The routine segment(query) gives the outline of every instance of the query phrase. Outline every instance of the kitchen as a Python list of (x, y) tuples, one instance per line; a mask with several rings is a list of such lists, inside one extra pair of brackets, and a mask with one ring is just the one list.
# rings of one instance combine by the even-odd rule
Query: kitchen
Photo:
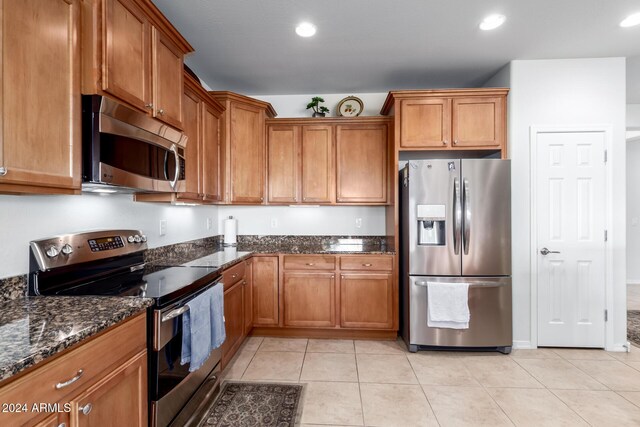
[[(374, 38), (387, 57), (383, 64), (362, 53), (360, 68), (391, 67), (348, 79), (330, 73), (346, 45), (336, 40), (323, 7), (309, 3), (287, 14), (285, 5), (212, 5), (142, 0), (53, 1), (49, 4), (3, 1), (3, 90), (0, 195), (1, 278), (3, 348), (21, 347), (3, 354), (1, 393), (35, 390), (39, 375), (54, 385), (82, 376), (57, 395), (47, 387), (39, 403), (71, 403), (70, 412), (1, 415), (10, 425), (117, 424), (111, 413), (136, 414), (127, 425), (153, 423), (153, 343), (146, 344), (154, 312), (168, 308), (160, 301), (115, 298), (109, 305), (96, 297), (23, 297), (32, 284), (59, 289), (61, 284), (48, 260), (81, 255), (122, 254), (118, 260), (135, 269), (128, 275), (147, 277), (145, 295), (151, 295), (157, 273), (206, 286), (223, 273), (226, 333), (214, 379), (305, 384), (298, 422), (312, 425), (476, 425), (481, 415), (494, 424), (526, 424), (527, 418), (556, 416), (570, 424), (607, 424), (592, 406), (603, 404), (611, 422), (638, 424), (638, 351), (627, 352), (625, 296), (625, 129), (626, 90), (625, 57), (640, 55), (633, 41), (639, 27), (620, 28), (617, 23), (635, 11), (630, 1), (608, 9), (592, 32), (572, 27), (584, 40), (573, 52), (546, 40), (546, 51), (535, 55), (513, 50), (514, 26), (540, 13), (536, 6), (495, 6), (508, 18), (503, 26), (485, 33), (476, 26), (491, 10), (475, 5), (463, 15), (475, 50), (503, 52), (488, 65), (479, 58), (463, 72), (455, 72), (464, 44), (451, 39), (456, 55), (426, 53), (420, 42), (402, 39), (414, 50), (452, 63), (441, 70), (422, 64), (425, 73), (409, 73), (419, 65), (403, 63), (403, 55), (379, 34)], [(407, 351), (407, 345), (434, 343), (395, 341), (402, 325), (400, 171), (406, 163), (439, 158), (464, 161), (481, 156), (511, 161), (511, 301), (512, 353)], [(533, 233), (542, 228), (542, 172), (527, 140), (558, 145), (559, 134), (595, 134), (608, 152), (602, 191), (606, 214), (592, 216), (608, 233), (602, 264), (590, 274), (601, 274), (606, 285), (592, 290), (606, 294), (598, 306), (598, 332), (580, 336), (547, 328), (540, 305), (554, 302), (538, 272), (562, 262), (562, 254), (538, 255), (540, 249), (567, 252)], [(139, 128), (160, 146), (142, 184), (104, 182), (100, 163), (120, 169), (140, 166)], [(425, 10), (454, 27), (458, 16), (440, 5), (411, 3), (400, 15), (378, 4), (379, 23), (362, 22), (364, 34), (373, 37), (375, 25), (394, 24)], [(465, 108), (490, 108), (492, 139), (457, 148)], [(52, 245), (42, 239), (97, 230), (118, 231), (84, 238), (65, 255), (65, 241)], [(361, 99), (363, 113), (355, 118), (335, 117), (334, 108), (349, 95)], [(304, 106), (320, 93), (331, 117), (313, 119)], [(237, 247), (222, 247), (228, 217), (237, 221)], [(293, 30), (303, 18), (316, 22), (316, 36), (299, 38)], [(292, 60), (289, 71), (280, 66), (290, 53), (308, 51), (318, 62)], [(335, 25), (357, 15), (359, 3), (341, 7)], [(437, 132), (414, 124), (434, 121), (433, 111), (445, 112)], [(433, 209), (423, 222), (455, 221)], [(239, 17), (270, 16), (253, 29)], [(471, 400), (479, 404), (477, 412), (451, 409)], [(92, 369), (84, 366), (85, 355), (104, 355)], [(104, 96), (86, 107), (80, 94)], [(177, 267), (218, 252), (197, 267)], [(137, 392), (137, 399), (114, 399), (125, 390)], [(536, 35), (520, 34), (522, 45), (531, 46)], [(560, 347), (593, 347), (607, 350), (549, 350)], [(50, 36), (55, 30), (65, 29), (66, 43)], [(569, 6), (559, 7), (557, 18), (570, 16)], [(251, 47), (265, 33), (263, 49)], [(196, 77), (182, 69), (182, 55)], [(79, 262), (76, 274), (92, 274)], [(406, 34), (423, 34), (414, 23)], [(269, 30), (283, 47), (275, 50)], [(489, 97), (493, 102), (459, 103)], [(67, 306), (54, 298), (74, 298)], [(198, 422), (177, 418), (174, 425)], [(51, 246), (63, 254), (46, 255)], [(18, 393), (12, 403), (27, 399)], [(117, 144), (130, 143), (121, 153)], [(427, 138), (439, 132), (448, 137)], [(456, 91), (444, 87), (475, 88)]]

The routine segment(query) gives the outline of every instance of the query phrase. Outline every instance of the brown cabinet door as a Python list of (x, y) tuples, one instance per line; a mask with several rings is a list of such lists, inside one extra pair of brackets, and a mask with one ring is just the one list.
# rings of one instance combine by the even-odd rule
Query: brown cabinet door
[(185, 151), (185, 179), (186, 183), (185, 190), (185, 196), (192, 197), (198, 197), (198, 195), (203, 193), (200, 174), (201, 138), (201, 128), (200, 124), (201, 120), (200, 114), (202, 101), (196, 93), (185, 87), (183, 105), (184, 123), (184, 131), (188, 139), (187, 145)]
[(335, 327), (335, 273), (320, 273), (284, 272), (283, 277), (284, 311), (284, 326), (317, 327)]
[(264, 112), (259, 108), (232, 102), (231, 107), (230, 141), (231, 169), (231, 203), (261, 204), (264, 200), (265, 159), (264, 122)]
[(205, 200), (217, 201), (221, 200), (220, 171), (220, 134), (219, 130), (220, 126), (220, 114), (207, 103), (203, 103), (203, 128), (202, 151), (202, 186)]
[(458, 98), (453, 100), (453, 141), (454, 147), (493, 148), (498, 148), (504, 144), (505, 136), (505, 97), (469, 97), (467, 98)]
[(277, 326), (279, 322), (279, 301), (278, 297), (279, 293), (278, 288), (278, 256), (259, 256), (253, 257), (252, 266), (253, 298), (253, 322), (254, 326)]
[[(43, 420), (33, 426), (36, 427), (59, 427), (64, 424), (65, 426), (69, 425), (69, 413), (55, 413), (57, 414), (52, 414)], [(59, 410), (64, 410), (64, 406), (66, 402), (61, 402), (57, 404), (59, 405)]]
[(346, 328), (379, 329), (391, 329), (393, 325), (393, 283), (392, 274), (388, 273), (342, 273), (340, 280), (340, 295), (341, 313), (340, 326)]
[(248, 335), (253, 327), (253, 271), (252, 264), (253, 266), (252, 258), (246, 262), (245, 278), (243, 282), (244, 290), (244, 336)]
[[(80, 163), (81, 147), (80, 50), (79, 40), (80, 1), (51, 0), (44, 2), (40, 0), (0, 1), (2, 11), (0, 18), (2, 69), (0, 73), (0, 169), (0, 192), (4, 189), (3, 185), (19, 184), (79, 190), (81, 179)], [(14, 186), (6, 190), (20, 192), (19, 187)]]
[(387, 124), (366, 126), (355, 126), (341, 125), (337, 126), (336, 138), (337, 178), (337, 203), (385, 203), (387, 199), (388, 139), (389, 133)]
[(225, 367), (227, 363), (232, 358), (242, 342), (244, 327), (244, 317), (243, 310), (244, 306), (243, 295), (243, 289), (242, 280), (224, 292), (224, 310), (226, 338), (222, 346), (222, 362)]
[(302, 145), (301, 149), (302, 157), (302, 177), (301, 186), (303, 203), (330, 203), (335, 201), (333, 163), (333, 126), (302, 126)]
[[(146, 110), (151, 107), (152, 100), (151, 91), (151, 45), (150, 36), (151, 26), (144, 12), (137, 6), (133, 0), (105, 0), (105, 11), (102, 24), (103, 52), (102, 89), (107, 92), (140, 109)], [(182, 85), (178, 93), (182, 95)]]
[(419, 99), (418, 100), (408, 99), (400, 101), (400, 148), (449, 148), (451, 145), (451, 99), (447, 98)]
[(295, 203), (298, 201), (299, 182), (299, 158), (300, 154), (299, 141), (300, 126), (293, 126), (270, 125), (267, 131), (268, 163), (268, 202), (273, 203)]
[(71, 425), (80, 427), (87, 426), (117, 426), (146, 427), (148, 422), (147, 405), (147, 355), (145, 351), (140, 353), (125, 364), (117, 369), (102, 380), (90, 388), (78, 398), (72, 401)]
[(153, 30), (153, 43), (152, 66), (154, 94), (153, 95), (153, 116), (172, 126), (182, 129), (182, 124), (183, 120), (182, 113), (183, 71), (183, 54), (168, 37), (154, 27)]

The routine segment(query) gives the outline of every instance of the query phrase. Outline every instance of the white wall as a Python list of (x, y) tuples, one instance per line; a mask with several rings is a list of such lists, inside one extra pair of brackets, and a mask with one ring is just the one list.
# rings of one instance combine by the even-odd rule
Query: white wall
[(613, 174), (613, 228), (610, 232), (610, 242), (614, 250), (613, 274), (614, 278), (613, 313), (610, 319), (613, 324), (613, 345), (609, 345), (609, 349), (618, 348), (626, 342), (626, 288), (625, 284), (626, 268), (625, 252), (626, 246), (625, 197), (625, 58), (513, 61), (495, 77), (489, 81), (488, 86), (511, 86), (508, 102), (509, 128), (509, 156), (512, 160), (513, 282), (514, 344), (521, 346), (537, 346), (537, 336), (532, 336), (531, 326), (530, 211), (530, 157), (529, 134), (531, 125), (611, 125), (613, 129), (613, 148), (609, 154), (609, 165)]
[[(217, 206), (172, 206), (147, 203), (133, 202), (130, 195), (38, 196), (0, 196), (0, 278), (28, 273), (28, 241), (49, 237), (55, 235), (95, 229), (141, 229), (148, 237), (148, 243), (151, 248), (218, 234), (217, 223)], [(166, 236), (159, 236), (159, 222), (162, 218), (167, 220)], [(212, 230), (206, 230), (206, 218), (212, 218)]]
[(640, 104), (627, 104), (627, 118), (626, 123), (627, 129), (634, 130), (640, 130)]
[(306, 110), (306, 105), (310, 102), (312, 97), (317, 96), (321, 97), (326, 101), (322, 104), (331, 110), (327, 115), (328, 117), (337, 115), (336, 111), (338, 103), (344, 98), (348, 96), (355, 96), (361, 99), (364, 105), (362, 116), (379, 116), (381, 108), (387, 95), (387, 91), (383, 93), (353, 93), (331, 94), (307, 94), (285, 95), (251, 95), (251, 96), (271, 103), (278, 114), (278, 117), (311, 117), (313, 110)]
[(627, 141), (627, 156), (626, 160), (627, 168), (627, 276), (626, 274), (627, 283), (640, 284), (640, 243), (640, 185), (640, 167), (640, 136)]
[[(229, 216), (232, 216), (238, 220), (238, 235), (264, 235), (385, 235), (385, 207), (342, 206), (295, 208), (287, 206), (220, 206), (218, 210), (219, 228), (223, 234), (224, 228), (221, 222)], [(360, 217), (362, 224), (360, 228), (356, 227), (356, 221)], [(274, 221), (275, 227), (271, 226)]]

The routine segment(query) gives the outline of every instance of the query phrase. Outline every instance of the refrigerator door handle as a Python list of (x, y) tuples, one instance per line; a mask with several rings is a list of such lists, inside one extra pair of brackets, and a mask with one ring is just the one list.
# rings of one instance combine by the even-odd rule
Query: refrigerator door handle
[(470, 195), (469, 182), (466, 178), (463, 181), (463, 198), (464, 220), (464, 230), (463, 243), (464, 253), (466, 256), (469, 252), (470, 232), (471, 215), (470, 200)]
[(459, 256), (460, 250), (461, 233), (462, 213), (462, 205), (460, 199), (460, 184), (458, 178), (454, 178), (453, 210), (454, 214), (453, 238), (454, 246), (454, 253)]

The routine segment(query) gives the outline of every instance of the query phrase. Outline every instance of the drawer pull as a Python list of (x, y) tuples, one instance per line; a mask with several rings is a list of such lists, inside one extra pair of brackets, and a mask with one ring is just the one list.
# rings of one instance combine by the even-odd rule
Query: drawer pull
[(244, 280), (242, 284), (245, 285), (247, 284), (246, 279), (245, 282)]
[(236, 273), (232, 275), (233, 280), (234, 279), (239, 275)]
[(87, 403), (86, 405), (80, 407), (79, 410), (83, 415), (89, 415), (92, 409), (92, 405), (91, 403)]
[(362, 266), (366, 267), (370, 267), (373, 265), (370, 263), (363, 263)]
[(74, 383), (80, 379), (83, 375), (84, 372), (83, 369), (79, 369), (74, 377), (64, 382), (57, 383), (55, 387), (57, 389), (61, 389), (66, 387)]
[(306, 263), (306, 265), (310, 266), (314, 266), (316, 264), (314, 263)]

